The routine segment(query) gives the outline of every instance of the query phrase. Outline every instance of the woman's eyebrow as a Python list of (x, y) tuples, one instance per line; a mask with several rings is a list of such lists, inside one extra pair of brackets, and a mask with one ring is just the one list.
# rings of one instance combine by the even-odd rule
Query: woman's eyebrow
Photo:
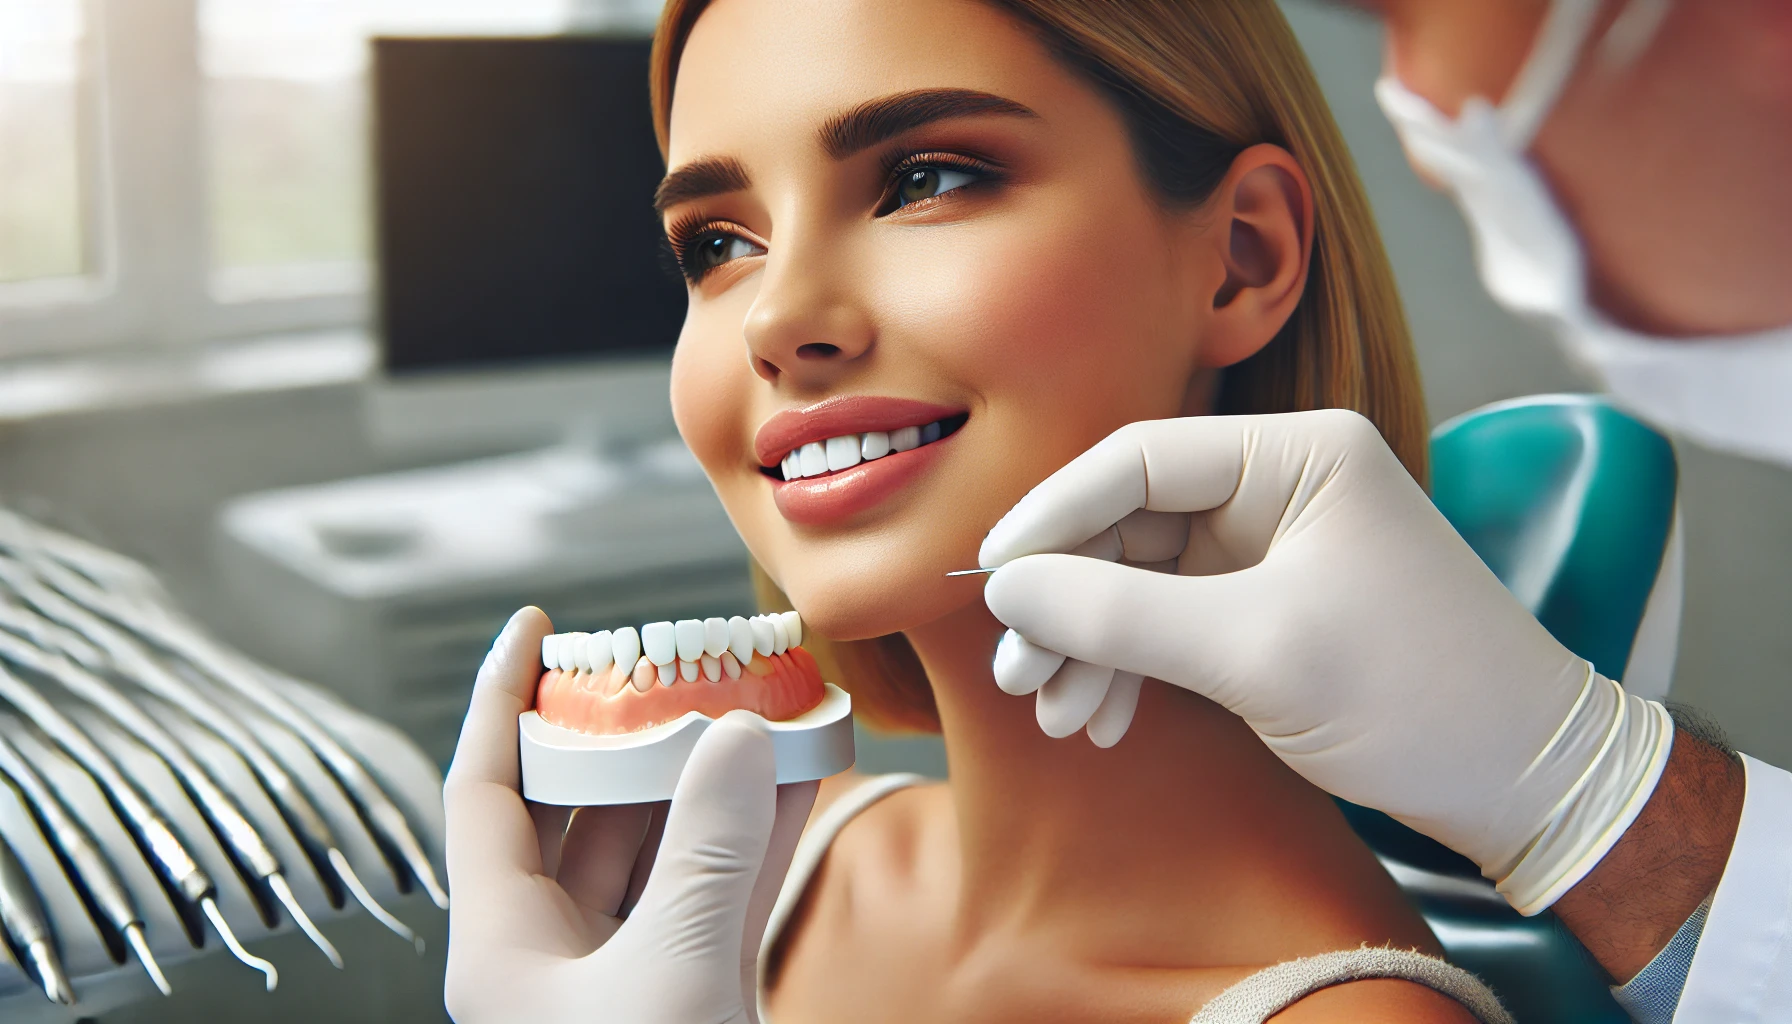
[(823, 150), (833, 159), (840, 160), (915, 128), (944, 119), (991, 114), (1032, 118), (1039, 115), (1020, 103), (989, 93), (963, 88), (937, 88), (906, 91), (867, 101), (829, 119), (818, 131)]
[(738, 160), (730, 157), (708, 157), (699, 159), (670, 172), (655, 189), (654, 206), (656, 213), (662, 213), (670, 207), (682, 203), (747, 189), (751, 183), (745, 168)]

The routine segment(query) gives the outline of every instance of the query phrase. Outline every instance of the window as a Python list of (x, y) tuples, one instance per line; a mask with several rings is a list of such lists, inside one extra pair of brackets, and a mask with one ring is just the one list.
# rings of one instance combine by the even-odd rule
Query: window
[(181, 344), (250, 334), (362, 324), (367, 317), (370, 254), (366, 40), (372, 34), (533, 34), (595, 28), (650, 28), (661, 0), (0, 0), (0, 357), (98, 347)]
[(0, 283), (77, 279), (89, 269), (82, 176), (82, 148), (85, 21), (79, 0), (11, 0), (0, 7)]

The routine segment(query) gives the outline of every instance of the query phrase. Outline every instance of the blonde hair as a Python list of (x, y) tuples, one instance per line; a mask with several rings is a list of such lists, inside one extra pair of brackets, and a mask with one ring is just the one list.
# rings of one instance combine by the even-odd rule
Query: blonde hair
[[(1314, 203), (1314, 241), (1305, 292), (1286, 325), (1263, 350), (1224, 372), (1215, 412), (1237, 414), (1348, 407), (1369, 418), (1416, 480), (1426, 482), (1427, 428), (1417, 366), (1393, 276), (1350, 156), (1296, 39), (1274, 0), (984, 0), (1028, 25), (1057, 57), (1113, 101), (1125, 121), (1142, 174), (1168, 205), (1205, 201), (1238, 151), (1263, 142), (1281, 146), (1293, 156), (1310, 179)], [(905, 638), (896, 634), (852, 643), (804, 638), (827, 674), (854, 694), (855, 710), (873, 724), (896, 730), (939, 731), (938, 715), (926, 676)], [(686, 40), (708, 0), (669, 0), (654, 42), (651, 70), (655, 125), (664, 155), (678, 61)], [(753, 565), (754, 586), (763, 609), (788, 610), (788, 600), (758, 565)]]

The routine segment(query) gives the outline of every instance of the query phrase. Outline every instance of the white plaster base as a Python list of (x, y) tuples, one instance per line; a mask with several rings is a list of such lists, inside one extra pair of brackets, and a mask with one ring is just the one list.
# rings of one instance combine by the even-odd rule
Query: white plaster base
[[(531, 801), (560, 806), (591, 806), (650, 802), (670, 799), (696, 740), (713, 720), (693, 710), (675, 720), (644, 731), (620, 735), (592, 735), (552, 725), (531, 710), (518, 717), (523, 796)], [(818, 780), (848, 769), (855, 759), (850, 696), (832, 684), (825, 684), (825, 696), (818, 706), (791, 720), (765, 723), (774, 743), (778, 783)]]

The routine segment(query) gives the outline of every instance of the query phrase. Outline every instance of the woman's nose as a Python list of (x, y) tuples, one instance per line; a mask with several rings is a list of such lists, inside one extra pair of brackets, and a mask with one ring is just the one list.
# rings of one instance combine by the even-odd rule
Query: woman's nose
[(823, 385), (845, 371), (872, 349), (876, 335), (870, 317), (855, 295), (836, 275), (842, 268), (836, 263), (833, 274), (809, 261), (780, 261), (775, 254), (765, 270), (760, 289), (745, 319), (744, 334), (755, 371), (765, 380), (801, 388)]

